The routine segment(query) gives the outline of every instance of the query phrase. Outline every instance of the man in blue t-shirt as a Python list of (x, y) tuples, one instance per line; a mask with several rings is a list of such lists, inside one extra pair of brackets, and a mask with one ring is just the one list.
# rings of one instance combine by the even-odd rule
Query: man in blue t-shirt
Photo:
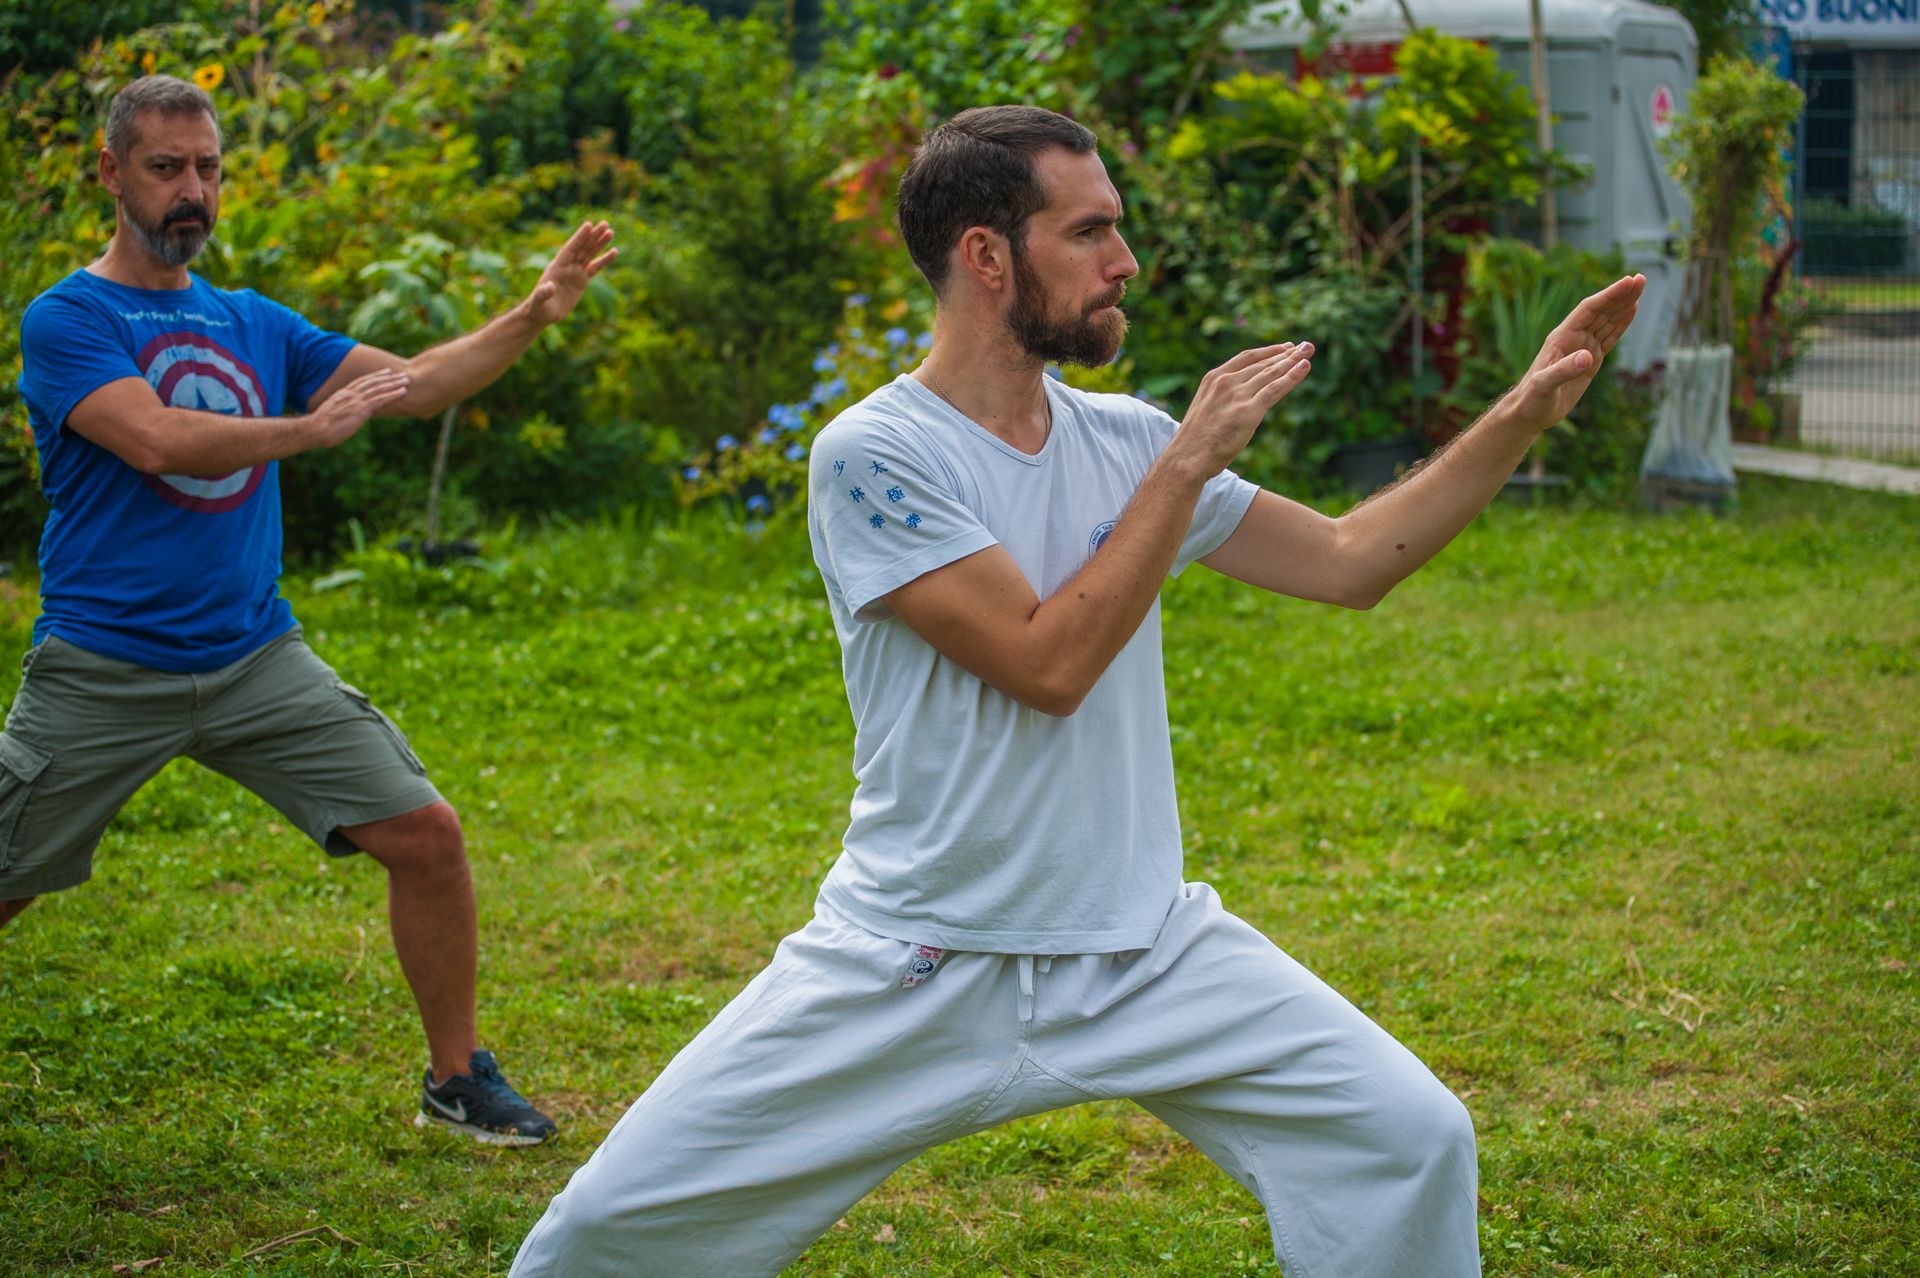
[(211, 98), (188, 81), (151, 75), (126, 86), (111, 105), (98, 176), (116, 203), (116, 233), (102, 257), (35, 298), (23, 316), (21, 381), (51, 509), (40, 548), (42, 610), (0, 745), (0, 926), (38, 897), (88, 879), (94, 846), (118, 809), (171, 759), (185, 755), (252, 788), (334, 856), (365, 852), (387, 869), (393, 941), (423, 1022), (431, 1054), (418, 1115), (492, 1143), (533, 1144), (551, 1137), (556, 1126), (506, 1083), (475, 1029), (476, 912), (460, 824), (395, 725), (308, 649), (278, 587), (282, 535), (278, 459), (344, 442), (376, 415), (427, 416), (488, 386), (550, 325), (568, 316), (593, 276), (615, 256), (607, 224), (583, 224), (549, 264), (530, 297), (483, 327), (409, 359), (332, 334), (257, 293), (214, 288), (187, 271), (217, 221), (222, 139)]

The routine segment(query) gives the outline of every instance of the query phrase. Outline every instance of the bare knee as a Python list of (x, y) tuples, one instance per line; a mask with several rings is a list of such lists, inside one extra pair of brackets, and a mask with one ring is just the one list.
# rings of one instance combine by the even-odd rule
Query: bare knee
[(345, 828), (342, 832), (393, 875), (463, 881), (469, 875), (460, 820), (451, 805), (442, 801), (400, 816), (365, 825)]
[(27, 897), (13, 900), (0, 900), (0, 927), (4, 926), (28, 906), (36, 897)]

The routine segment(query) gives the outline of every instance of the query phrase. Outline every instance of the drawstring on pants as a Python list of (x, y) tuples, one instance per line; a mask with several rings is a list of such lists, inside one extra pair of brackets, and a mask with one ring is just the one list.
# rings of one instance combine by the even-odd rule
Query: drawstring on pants
[(1024, 1028), (1030, 1026), (1033, 1018), (1034, 994), (1034, 974), (1037, 962), (1038, 971), (1044, 974), (1050, 971), (1052, 956), (1036, 956), (1023, 954), (1015, 956), (1019, 992), (1018, 997), (1019, 1021)]

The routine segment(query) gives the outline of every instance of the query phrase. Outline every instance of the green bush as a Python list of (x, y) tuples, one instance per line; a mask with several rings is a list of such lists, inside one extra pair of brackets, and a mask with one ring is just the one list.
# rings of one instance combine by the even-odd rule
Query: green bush
[[(1521, 240), (1494, 239), (1476, 249), (1469, 260), (1462, 332), (1458, 341), (1461, 372), (1447, 404), (1465, 425), (1524, 376), (1547, 336), (1581, 299), (1620, 278), (1625, 268), (1617, 255), (1594, 254), (1562, 243), (1546, 254)], [(1651, 425), (1655, 398), (1650, 382), (1605, 367), (1570, 416), (1540, 438), (1533, 453), (1547, 471), (1567, 477), (1578, 491), (1596, 497), (1619, 497), (1632, 490)]]
[[(228, 141), (220, 227), (196, 271), (215, 284), (255, 288), (339, 332), (379, 285), (361, 272), (399, 254), (408, 236), (433, 235), (461, 253), (482, 250), (513, 266), (511, 286), (486, 300), (502, 307), (533, 282), (528, 262), (549, 255), (581, 217), (612, 217), (623, 255), (605, 275), (605, 302), (546, 336), (493, 386), (460, 408), (446, 479), (448, 533), (515, 514), (585, 515), (669, 498), (673, 465), (689, 450), (764, 417), (768, 405), (805, 394), (813, 351), (830, 342), (853, 268), (856, 224), (837, 220), (834, 153), (818, 114), (796, 99), (780, 35), (762, 21), (717, 24), (693, 9), (652, 5), (608, 37), (611, 62), (594, 63), (585, 94), (557, 87), (569, 41), (595, 43), (601, 15), (579, 0), (541, 0), (527, 12), (490, 10), (429, 35), (394, 35), (383, 17), (371, 29), (344, 5), (278, 8), (256, 33), (176, 23), (89, 52), (69, 71), (13, 84), (0, 172), (17, 198), (0, 206), (0, 302), (16, 317), (30, 298), (101, 252), (112, 231), (112, 206), (91, 179), (100, 128), (110, 94), (144, 68), (195, 76), (212, 86)], [(381, 421), (339, 448), (291, 460), (282, 470), (290, 558), (335, 550), (350, 518), (378, 528), (417, 528), (436, 433), (426, 424)], [(18, 393), (17, 327), (0, 334), (0, 544), (24, 550), (45, 515)], [(676, 66), (684, 75), (619, 83), (624, 109), (667, 103), (616, 140), (605, 88), (615, 56)], [(485, 134), (528, 76), (535, 78), (522, 149)], [(410, 355), (430, 334), (393, 330), (365, 336)], [(557, 23), (532, 57), (509, 37), (538, 35), (545, 15)], [(552, 155), (561, 160), (510, 172), (492, 166)], [(617, 140), (647, 156), (645, 164), (620, 154)]]
[(0, 78), (15, 72), (30, 77), (55, 73), (68, 67), (98, 41), (108, 42), (159, 22), (216, 20), (224, 6), (220, 0), (95, 0), (84, 5), (67, 0), (10, 0), (0, 8)]
[(822, 80), (849, 96), (863, 80), (906, 78), (915, 88), (934, 118), (945, 118), (969, 107), (1018, 102), (1058, 109), (1067, 106), (1067, 82), (1056, 64), (1068, 48), (1077, 5), (1027, 0), (843, 0), (827, 12), (829, 40), (820, 65)]
[(1799, 232), (1802, 239), (1801, 270), (1808, 275), (1856, 276), (1900, 273), (1906, 267), (1911, 229), (1903, 215), (1867, 204), (1844, 205), (1835, 200), (1817, 197), (1805, 200), (1798, 211)]
[(1145, 389), (1180, 402), (1206, 370), (1242, 347), (1272, 340), (1313, 340), (1315, 374), (1281, 409), (1249, 461), (1266, 476), (1314, 477), (1339, 445), (1406, 435), (1413, 425), (1416, 396), (1425, 404), (1444, 389), (1440, 369), (1429, 360), (1414, 383), (1412, 326), (1430, 322), (1431, 293), (1412, 284), (1412, 149), (1422, 153), (1427, 278), (1445, 278), (1496, 209), (1536, 197), (1544, 168), (1563, 179), (1574, 171), (1562, 156), (1541, 154), (1533, 144), (1531, 105), (1516, 79), (1497, 70), (1490, 51), (1467, 41), (1423, 31), (1402, 44), (1396, 79), (1304, 78), (1242, 72), (1212, 86), (1210, 111), (1192, 113), (1171, 132), (1154, 132), (1148, 154), (1124, 159), (1131, 211), (1147, 230), (1136, 242), (1145, 278), (1136, 310), (1144, 336), (1132, 347)]
[(1733, 339), (1733, 283), (1740, 262), (1760, 252), (1763, 196), (1778, 196), (1789, 168), (1788, 141), (1805, 101), (1801, 90), (1772, 71), (1737, 56), (1711, 60), (1691, 92), (1686, 108), (1661, 143), (1670, 171), (1686, 194), (1692, 210), (1688, 272), (1673, 336), (1674, 345), (1730, 343)]

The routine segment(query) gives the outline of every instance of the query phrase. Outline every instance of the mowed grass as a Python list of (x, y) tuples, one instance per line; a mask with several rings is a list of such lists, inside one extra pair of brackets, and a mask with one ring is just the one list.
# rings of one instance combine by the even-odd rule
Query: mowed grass
[[(1167, 589), (1167, 665), (1189, 870), (1416, 1050), (1466, 1100), (1480, 1131), (1485, 1268), (1498, 1275), (1920, 1274), (1920, 846), (1920, 520), (1912, 500), (1745, 479), (1739, 512), (1723, 520), (1498, 507), (1372, 614), (1271, 599), (1197, 568)], [(526, 1152), (477, 1148), (409, 1125), (424, 1052), (385, 932), (382, 878), (369, 863), (329, 861), (233, 784), (178, 762), (138, 796), (105, 838), (92, 883), (37, 904), (0, 933), (0, 1274), (499, 1275), (547, 1201), (647, 1082), (804, 921), (845, 819), (851, 734), (828, 614), (797, 528), (750, 542), (707, 519), (661, 529), (616, 525), (542, 533), (499, 549), (509, 568), (427, 576), (379, 569), (355, 585), (288, 588), (317, 649), (400, 720), (465, 819), (482, 898), (482, 1038), (565, 1126), (559, 1143)], [(1269, 1275), (1277, 1273), (1257, 1203), (1181, 1141), (1130, 1106), (1109, 1103), (1015, 1124), (932, 1152), (893, 1177), (793, 1267), (797, 1275)], [(7, 659), (25, 649), (31, 597), (0, 607)]]
[(1887, 277), (1847, 279), (1840, 278), (1808, 280), (1826, 299), (1847, 311), (1899, 310), (1920, 307), (1920, 281), (1894, 276)]

